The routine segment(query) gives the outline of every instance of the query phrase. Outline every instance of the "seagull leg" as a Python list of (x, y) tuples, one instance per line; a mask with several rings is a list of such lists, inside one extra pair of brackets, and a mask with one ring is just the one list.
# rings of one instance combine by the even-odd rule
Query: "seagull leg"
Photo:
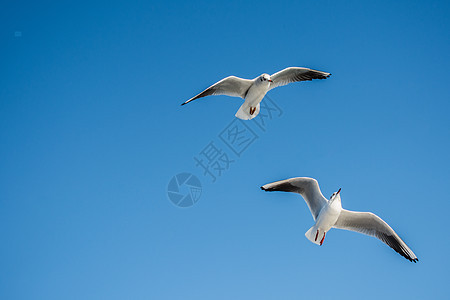
[(318, 229), (315, 237), (315, 240), (316, 242), (318, 237), (319, 231)]
[(326, 232), (324, 232), (324, 234), (320, 242), (320, 247), (322, 245), (325, 238)]

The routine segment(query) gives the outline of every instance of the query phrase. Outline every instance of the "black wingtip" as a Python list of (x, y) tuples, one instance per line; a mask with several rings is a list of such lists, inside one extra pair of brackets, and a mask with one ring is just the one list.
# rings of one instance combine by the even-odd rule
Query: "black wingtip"
[(183, 103), (179, 106), (182, 106), (186, 104), (186, 101), (185, 103)]
[(264, 187), (262, 186), (261, 185), (260, 189), (265, 191)]
[(270, 191), (272, 190), (270, 188), (266, 188), (263, 186), (261, 186), (260, 189), (267, 192)]
[[(327, 75), (323, 75), (322, 77), (318, 77), (317, 79), (322, 79), (320, 80), (327, 79), (331, 76), (331, 73)], [(308, 79), (311, 80), (313, 79)]]

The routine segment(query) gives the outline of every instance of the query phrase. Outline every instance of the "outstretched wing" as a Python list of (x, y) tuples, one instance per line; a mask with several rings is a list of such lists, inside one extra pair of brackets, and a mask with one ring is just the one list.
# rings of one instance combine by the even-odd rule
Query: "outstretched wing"
[(267, 184), (261, 187), (262, 190), (269, 191), (280, 191), (297, 193), (301, 195), (304, 199), (308, 206), (315, 221), (318, 216), (322, 208), (328, 201), (322, 194), (319, 187), (317, 180), (311, 178), (303, 177), (299, 177), (275, 182)]
[(387, 223), (375, 214), (368, 212), (356, 212), (343, 209), (342, 210), (336, 223), (333, 227), (341, 229), (349, 230), (361, 233), (375, 237), (379, 239), (407, 259), (413, 262), (417, 262), (418, 259), (411, 249), (406, 244)]
[(212, 95), (227, 95), (229, 96), (245, 98), (248, 90), (253, 82), (252, 80), (244, 79), (234, 76), (230, 76), (221, 80), (194, 97), (188, 100), (180, 105), (184, 105), (190, 102), (199, 98)]
[(304, 81), (310, 81), (314, 79), (324, 79), (328, 78), (331, 74), (330, 73), (314, 70), (308, 68), (294, 67), (290, 67), (273, 74), (271, 77), (272, 82), (269, 89), (272, 89), (279, 86), (283, 86), (293, 82)]

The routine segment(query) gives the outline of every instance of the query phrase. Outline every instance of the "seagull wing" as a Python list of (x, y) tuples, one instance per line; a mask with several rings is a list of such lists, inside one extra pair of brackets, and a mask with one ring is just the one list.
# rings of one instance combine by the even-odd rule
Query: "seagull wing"
[(368, 212), (356, 212), (343, 209), (342, 210), (336, 223), (333, 227), (340, 229), (350, 230), (375, 237), (379, 239), (407, 259), (413, 262), (417, 262), (418, 259), (411, 249), (406, 244), (387, 223), (375, 214)]
[(280, 191), (297, 193), (301, 195), (304, 199), (309, 208), (315, 221), (318, 216), (322, 208), (328, 201), (322, 194), (319, 187), (317, 180), (311, 178), (303, 177), (299, 177), (275, 182), (267, 184), (261, 187), (262, 190), (269, 191)]
[(304, 81), (310, 81), (314, 79), (324, 79), (328, 78), (331, 74), (325, 72), (314, 70), (308, 68), (294, 67), (290, 67), (271, 75), (272, 82), (270, 86), (269, 90), (279, 86), (283, 86), (293, 82)]
[(215, 95), (227, 95), (229, 96), (245, 98), (247, 92), (253, 83), (253, 80), (244, 79), (234, 76), (230, 76), (221, 80), (194, 97), (188, 100), (180, 105), (184, 105), (192, 101), (206, 96)]

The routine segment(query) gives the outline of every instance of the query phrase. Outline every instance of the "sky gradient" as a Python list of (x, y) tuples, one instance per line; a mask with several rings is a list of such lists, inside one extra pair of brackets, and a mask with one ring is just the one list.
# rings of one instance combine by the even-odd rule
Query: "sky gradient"
[[(450, 4), (446, 1), (267, 1), (214, 3), (210, 1), (176, 1), (172, 3), (148, 1), (72, 1), (48, 2), (6, 1), (0, 11), (0, 239), (0, 299), (307, 299), (311, 297), (330, 299), (429, 298), (442, 299), (450, 297), (446, 282), (450, 276), (448, 222), (450, 175), (450, 75), (445, 71), (450, 68)], [(320, 248), (303, 237), (314, 221), (300, 196), (288, 193), (265, 193), (258, 188), (269, 182), (299, 176), (316, 177), (326, 198), (341, 187), (342, 206), (347, 209), (374, 212), (388, 222), (419, 257), (418, 264), (411, 263), (376, 239), (351, 232), (331, 230)], [(242, 100), (223, 96), (203, 98), (181, 108), (180, 104), (224, 77), (232, 75), (251, 79), (263, 73), (271, 74), (289, 66), (304, 66), (332, 73), (329, 79), (293, 84), (270, 91), (268, 95), (281, 111), (259, 128), (260, 116), (246, 123), (257, 137), (239, 156), (229, 149), (220, 136), (232, 123)], [(189, 208), (178, 208), (168, 199), (167, 187), (174, 174), (193, 173), (202, 183), (200, 199)], [(193, 160), (212, 142), (233, 160), (214, 183)]]

